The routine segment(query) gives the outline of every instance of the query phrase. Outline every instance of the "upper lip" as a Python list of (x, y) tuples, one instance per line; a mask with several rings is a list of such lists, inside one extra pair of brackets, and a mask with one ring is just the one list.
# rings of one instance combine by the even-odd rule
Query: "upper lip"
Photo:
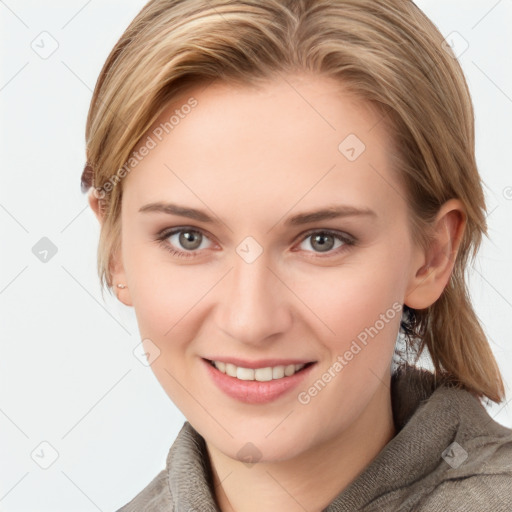
[(249, 368), (253, 369), (280, 366), (285, 366), (293, 364), (303, 364), (312, 363), (316, 361), (304, 359), (280, 359), (274, 358), (270, 359), (262, 359), (254, 361), (245, 360), (240, 358), (217, 356), (206, 358), (204, 359), (211, 361), (230, 363), (238, 367)]

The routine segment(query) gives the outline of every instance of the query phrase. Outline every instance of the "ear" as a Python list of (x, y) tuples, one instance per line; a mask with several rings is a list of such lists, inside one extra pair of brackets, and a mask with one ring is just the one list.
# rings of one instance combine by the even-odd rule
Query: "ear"
[[(122, 260), (122, 256), (121, 247), (118, 247), (111, 255), (109, 263), (109, 268), (112, 281), (111, 285), (119, 301), (128, 306), (133, 306), (129, 290)], [(88, 193), (88, 200), (89, 204), (100, 224), (103, 224), (104, 217), (103, 215), (101, 198), (95, 189), (91, 187)], [(122, 288), (118, 287), (118, 283), (126, 287)]]
[(404, 301), (405, 305), (415, 309), (424, 309), (430, 306), (439, 298), (449, 281), (466, 224), (467, 216), (463, 203), (457, 199), (450, 199), (442, 205), (438, 213), (434, 224), (433, 241), (427, 249), (418, 248), (416, 260), (413, 269), (413, 275), (410, 281)]

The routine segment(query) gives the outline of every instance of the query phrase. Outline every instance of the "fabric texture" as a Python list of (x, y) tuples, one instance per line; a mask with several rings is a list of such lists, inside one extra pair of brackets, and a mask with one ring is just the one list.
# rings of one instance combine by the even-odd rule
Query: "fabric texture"
[[(429, 512), (512, 512), (512, 431), (493, 420), (479, 399), (467, 391), (442, 383), (436, 382), (432, 372), (406, 365), (401, 367), (391, 377), (391, 394), (393, 415), (397, 433), (363, 471), (322, 512), (404, 512), (408, 511)], [(214, 498), (211, 469), (204, 439), (194, 429), (189, 422), (185, 422), (168, 454), (166, 466), (146, 487), (117, 512), (220, 512)]]

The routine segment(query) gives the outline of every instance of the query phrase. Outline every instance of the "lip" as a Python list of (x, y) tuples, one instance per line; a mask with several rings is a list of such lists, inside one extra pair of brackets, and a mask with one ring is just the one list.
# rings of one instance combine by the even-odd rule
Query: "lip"
[[(250, 404), (262, 404), (271, 402), (286, 394), (299, 385), (310, 373), (316, 362), (300, 360), (282, 360), (270, 359), (251, 362), (233, 358), (225, 358), (221, 359), (213, 359), (230, 363), (248, 368), (257, 368), (290, 364), (300, 364), (313, 363), (291, 376), (269, 381), (243, 381), (223, 373), (216, 368), (206, 359), (201, 359), (205, 369), (213, 383), (224, 393), (235, 400)], [(248, 364), (252, 364), (252, 366), (243, 366)], [(239, 361), (238, 365), (235, 361)], [(272, 364), (268, 364), (269, 360)]]

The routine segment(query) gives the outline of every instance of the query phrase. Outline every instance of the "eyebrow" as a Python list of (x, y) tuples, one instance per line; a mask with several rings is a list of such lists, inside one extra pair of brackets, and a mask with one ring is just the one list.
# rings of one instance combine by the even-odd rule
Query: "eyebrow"
[[(319, 210), (297, 214), (290, 217), (286, 220), (285, 225), (296, 226), (324, 220), (352, 216), (370, 216), (376, 218), (377, 214), (373, 210), (366, 208), (358, 208), (354, 206), (346, 205), (333, 205)], [(139, 212), (157, 212), (185, 217), (195, 220), (207, 223), (214, 223), (218, 222), (204, 211), (179, 205), (174, 203), (155, 202), (144, 205), (139, 210)]]

